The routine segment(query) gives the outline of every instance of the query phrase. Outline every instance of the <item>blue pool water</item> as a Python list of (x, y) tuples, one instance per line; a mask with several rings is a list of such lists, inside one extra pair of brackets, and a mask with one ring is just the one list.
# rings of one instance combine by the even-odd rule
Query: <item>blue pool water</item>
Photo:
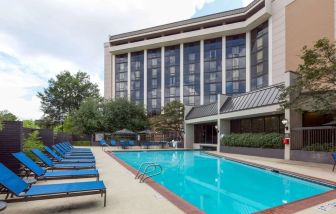
[(152, 161), (159, 163), (163, 169), (163, 173), (153, 179), (190, 203), (207, 213), (251, 213), (269, 208), (325, 192), (332, 190), (331, 187), (326, 186), (258, 168), (206, 154), (199, 151), (148, 151), (144, 152), (115, 152), (114, 154), (121, 159), (137, 170), (141, 162)]

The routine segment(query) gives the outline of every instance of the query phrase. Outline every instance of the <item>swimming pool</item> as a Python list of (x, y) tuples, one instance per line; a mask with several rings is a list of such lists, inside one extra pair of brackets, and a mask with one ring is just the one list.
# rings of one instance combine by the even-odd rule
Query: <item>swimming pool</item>
[(332, 190), (334, 190), (330, 187), (303, 180), (282, 174), (258, 168), (226, 159), (206, 154), (200, 151), (144, 151), (139, 152), (114, 152), (114, 155), (136, 169), (137, 169), (142, 162), (151, 161), (157, 162), (162, 166), (163, 170), (162, 174), (152, 178), (157, 182), (190, 203), (207, 213), (252, 213), (276, 206), (284, 204)]

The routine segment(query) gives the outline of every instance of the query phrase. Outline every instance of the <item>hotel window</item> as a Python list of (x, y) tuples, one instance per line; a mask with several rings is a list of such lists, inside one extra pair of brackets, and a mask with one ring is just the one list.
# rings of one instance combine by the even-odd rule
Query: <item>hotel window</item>
[[(212, 102), (216, 101), (217, 97), (217, 94), (221, 94), (222, 92), (222, 66), (221, 68), (222, 62), (222, 38), (217, 38), (215, 39), (205, 40), (204, 43), (204, 104), (212, 103)], [(216, 75), (216, 80), (212, 80), (213, 75)]]
[(183, 51), (184, 57), (184, 66), (183, 64), (184, 69), (183, 96), (183, 101), (185, 105), (191, 105), (189, 106), (199, 105), (200, 103), (200, 42), (195, 42), (191, 43), (186, 43), (185, 42)]
[(251, 89), (253, 90), (268, 86), (268, 50), (268, 22), (266, 22), (251, 31)]
[(156, 69), (152, 69), (152, 78), (157, 78), (158, 74), (158, 70)]
[[(180, 45), (173, 45), (175, 46), (171, 46), (165, 47), (165, 100), (165, 105), (173, 100), (178, 100), (180, 99), (180, 95), (179, 91), (180, 87)], [(174, 91), (174, 93), (170, 92)]]
[(217, 76), (216, 73), (210, 73), (210, 81), (216, 81), (217, 80)]
[(123, 87), (126, 86), (127, 86), (127, 76), (128, 58), (128, 54), (123, 54), (119, 55), (116, 55), (115, 58), (115, 74), (116, 78), (115, 83), (115, 97), (118, 98), (127, 98), (127, 87)]
[(231, 95), (233, 94), (244, 93), (246, 89), (246, 39), (245, 34), (230, 36), (226, 37), (226, 94)]
[(162, 97), (158, 96), (161, 92), (161, 48), (156, 48), (158, 49), (154, 49), (148, 50), (147, 55), (147, 61), (150, 63), (147, 63), (147, 111), (149, 115), (152, 115), (159, 114), (161, 110), (160, 108), (161, 104), (161, 98)]
[(190, 53), (188, 56), (189, 61), (192, 62), (196, 60), (196, 54), (194, 53)]
[(131, 53), (131, 101), (137, 103), (143, 103), (144, 91), (144, 53), (145, 52), (141, 51), (139, 52), (135, 52)]

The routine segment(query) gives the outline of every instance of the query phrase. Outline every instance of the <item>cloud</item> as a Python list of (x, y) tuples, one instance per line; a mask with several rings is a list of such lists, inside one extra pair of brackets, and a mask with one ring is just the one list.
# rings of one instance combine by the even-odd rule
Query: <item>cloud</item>
[(0, 110), (7, 109), (22, 118), (38, 118), (42, 115), (39, 109), (39, 101), (35, 95), (37, 91), (46, 86), (48, 79), (53, 77), (62, 70), (69, 70), (73, 72), (81, 70), (89, 73), (92, 80), (98, 84), (103, 95), (103, 43), (107, 41), (109, 35), (121, 33), (190, 18), (196, 11), (202, 8), (204, 4), (213, 0), (172, 0), (168, 1), (148, 0), (124, 0), (120, 1), (112, 0), (56, 0), (52, 1), (34, 0), (25, 1), (17, 0), (0, 0), (0, 52), (3, 56), (0, 60)]
[(242, 0), (242, 3), (243, 7), (244, 7), (251, 3), (253, 0)]

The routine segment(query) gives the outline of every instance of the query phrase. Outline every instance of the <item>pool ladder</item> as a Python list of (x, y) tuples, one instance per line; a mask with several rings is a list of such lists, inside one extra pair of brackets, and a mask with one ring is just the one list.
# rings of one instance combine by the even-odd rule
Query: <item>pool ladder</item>
[[(135, 177), (135, 179), (139, 179), (139, 182), (142, 183), (147, 179), (158, 175), (162, 173), (162, 169), (161, 165), (158, 164), (154, 162), (143, 162), (140, 166)], [(141, 169), (144, 167), (143, 173), (141, 173)], [(158, 169), (160, 170), (157, 170)], [(154, 174), (151, 174), (152, 173)]]

